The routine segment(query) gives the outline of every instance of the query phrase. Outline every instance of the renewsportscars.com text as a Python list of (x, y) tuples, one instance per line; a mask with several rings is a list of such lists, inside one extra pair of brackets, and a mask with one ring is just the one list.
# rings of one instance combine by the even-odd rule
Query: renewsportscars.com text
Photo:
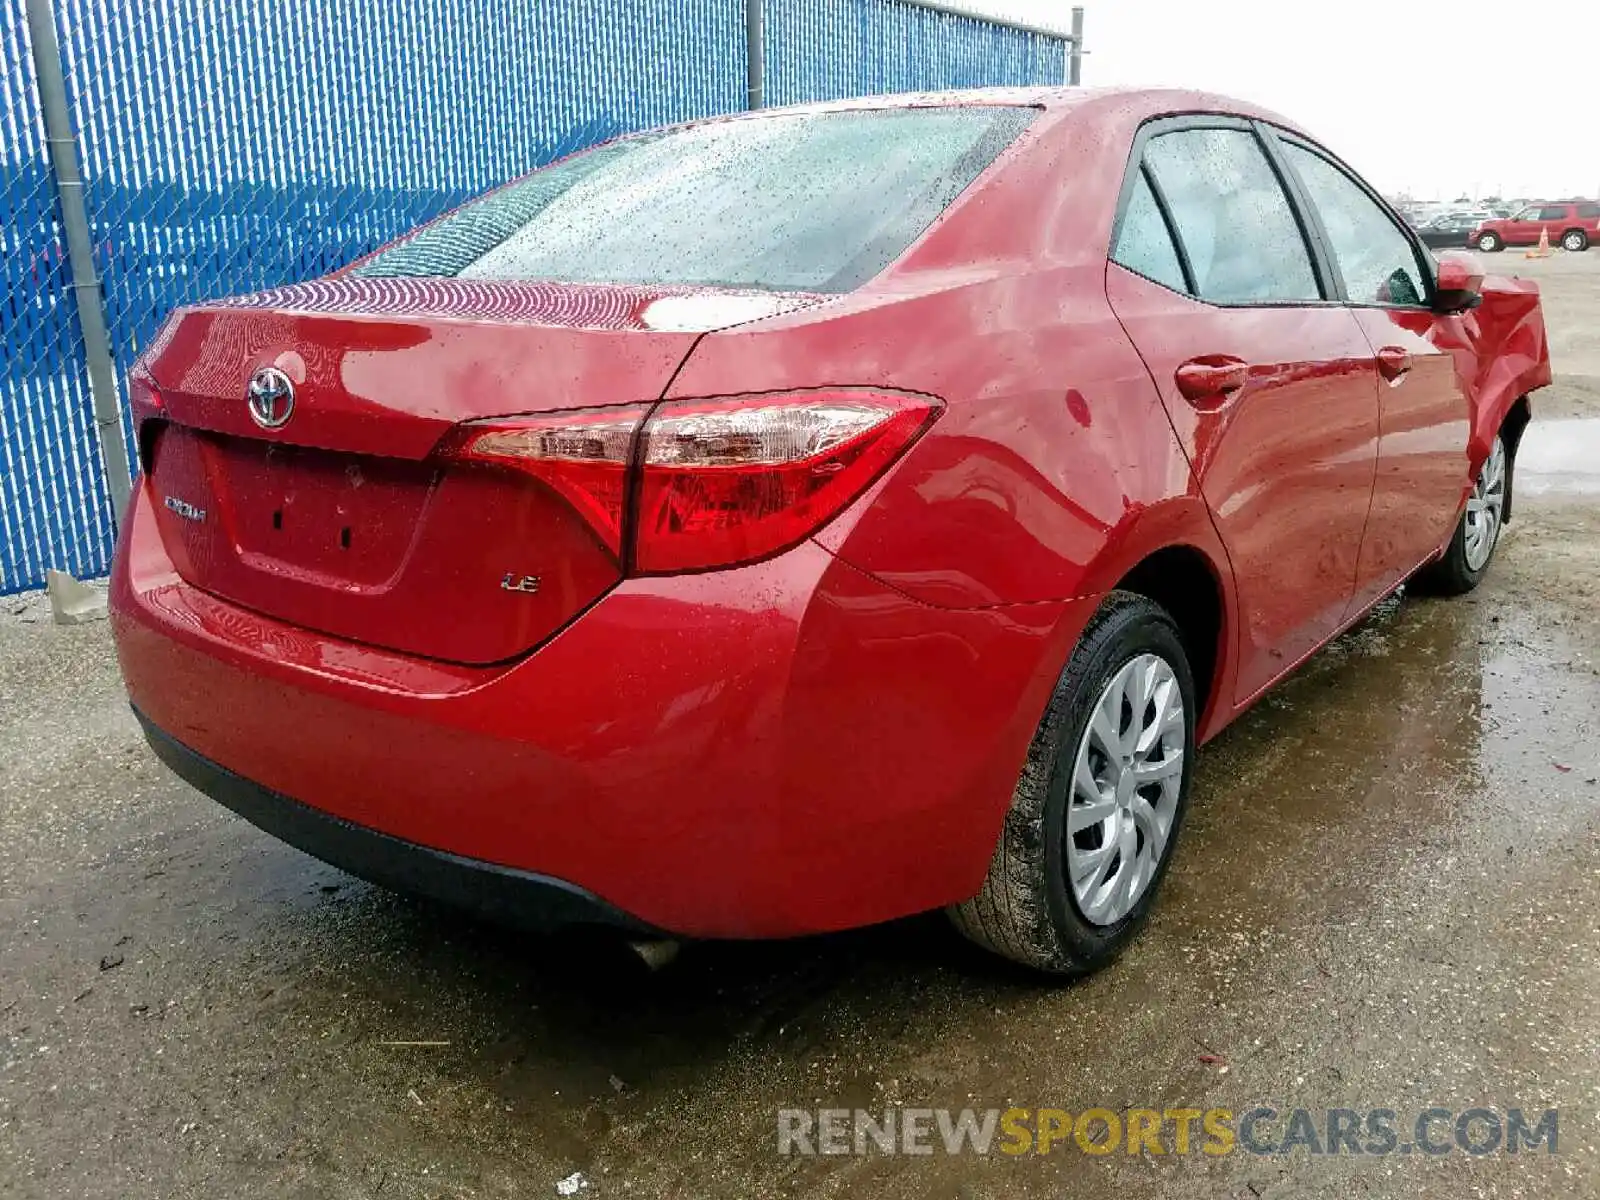
[(777, 1150), (782, 1155), (948, 1155), (997, 1153), (1015, 1156), (1057, 1153), (1220, 1156), (1242, 1152), (1258, 1155), (1424, 1155), (1558, 1152), (1559, 1110), (1430, 1107), (1405, 1113), (1389, 1108), (1280, 1109), (1263, 1105), (1239, 1112), (1220, 1108), (1090, 1108), (1075, 1112), (1054, 1107), (993, 1109), (891, 1108), (880, 1111), (836, 1108), (777, 1110)]

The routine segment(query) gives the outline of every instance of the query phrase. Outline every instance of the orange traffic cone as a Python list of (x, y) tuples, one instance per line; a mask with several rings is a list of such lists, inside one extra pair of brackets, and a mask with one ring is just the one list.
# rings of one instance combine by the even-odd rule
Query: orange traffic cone
[(1525, 253), (1525, 258), (1546, 258), (1552, 255), (1547, 229), (1542, 229), (1539, 242), (1537, 247)]

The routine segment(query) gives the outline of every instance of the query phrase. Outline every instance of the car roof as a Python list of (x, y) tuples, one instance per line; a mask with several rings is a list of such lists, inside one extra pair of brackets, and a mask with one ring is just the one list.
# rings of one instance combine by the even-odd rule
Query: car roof
[(1134, 118), (1141, 121), (1161, 116), (1194, 113), (1234, 115), (1262, 120), (1299, 133), (1305, 133), (1295, 123), (1270, 110), (1219, 94), (1187, 89), (1124, 87), (1089, 88), (1061, 86), (1057, 87), (1001, 87), (872, 95), (768, 108), (716, 116), (686, 124), (753, 119), (782, 115), (895, 108), (972, 106), (982, 105), (1039, 107), (1049, 111), (1078, 110), (1083, 116)]

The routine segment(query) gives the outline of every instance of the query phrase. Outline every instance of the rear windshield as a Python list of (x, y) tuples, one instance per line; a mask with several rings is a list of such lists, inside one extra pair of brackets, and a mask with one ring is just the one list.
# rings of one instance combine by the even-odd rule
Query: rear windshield
[(469, 204), (356, 268), (361, 276), (449, 276), (473, 279), (704, 285), (824, 292), (850, 290), (879, 272), (914, 240), (1037, 114), (1030, 108), (975, 106), (887, 109), (784, 115), (713, 123), (626, 138), (545, 168)]

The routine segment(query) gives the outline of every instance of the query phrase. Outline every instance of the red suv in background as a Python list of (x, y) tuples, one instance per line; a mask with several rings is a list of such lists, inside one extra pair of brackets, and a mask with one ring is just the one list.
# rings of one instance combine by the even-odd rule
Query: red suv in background
[(1470, 235), (1469, 244), (1484, 252), (1500, 251), (1507, 246), (1533, 245), (1538, 243), (1542, 233), (1547, 233), (1551, 244), (1558, 244), (1568, 251), (1582, 251), (1600, 237), (1600, 202), (1590, 201), (1531, 204), (1512, 217), (1486, 220)]

